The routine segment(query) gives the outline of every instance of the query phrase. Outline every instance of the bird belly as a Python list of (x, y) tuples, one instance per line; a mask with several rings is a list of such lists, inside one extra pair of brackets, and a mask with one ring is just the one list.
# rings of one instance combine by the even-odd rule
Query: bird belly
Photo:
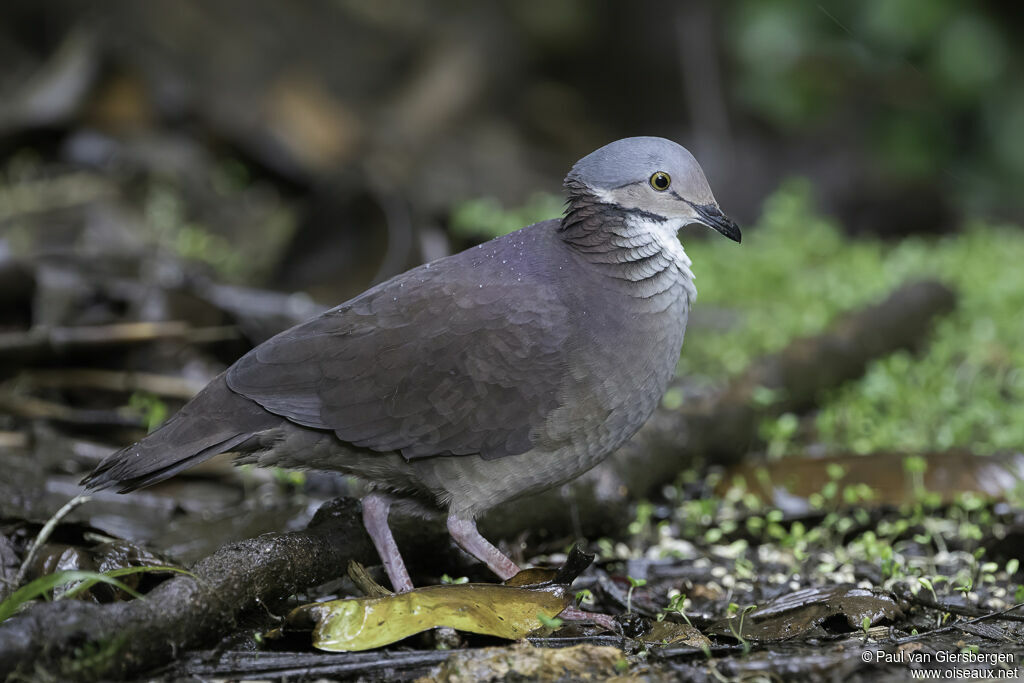
[[(687, 306), (681, 303), (654, 314), (630, 320), (631, 340), (589, 348), (578, 356), (587, 360), (572, 367), (557, 408), (549, 415), (544, 426), (534, 438), (536, 446), (527, 452), (487, 460), (478, 455), (433, 456), (408, 460), (397, 453), (378, 452), (341, 442), (333, 433), (285, 423), (256, 439), (262, 446), (240, 456), (238, 461), (265, 466), (340, 471), (441, 512), (445, 510), (472, 518), (497, 505), (568, 482), (601, 462), (634, 434), (654, 412), (674, 372), (685, 329)], [(677, 324), (668, 326), (655, 320), (667, 314)]]

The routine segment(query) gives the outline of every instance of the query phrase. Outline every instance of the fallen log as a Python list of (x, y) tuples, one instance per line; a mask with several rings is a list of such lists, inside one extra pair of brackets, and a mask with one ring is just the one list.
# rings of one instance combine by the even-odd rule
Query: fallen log
[(160, 666), (182, 651), (210, 645), (235, 628), (238, 616), (261, 605), (281, 599), (295, 592), (339, 576), (350, 560), (368, 563), (376, 560), (376, 553), (361, 524), (358, 502), (345, 498), (323, 506), (305, 531), (269, 534), (226, 546), (190, 569), (195, 576), (178, 576), (161, 584), (142, 599), (103, 605), (74, 600), (38, 604), (0, 625), (0, 678), (6, 679), (15, 672), (30, 680), (38, 667), (60, 680), (79, 679), (99, 680), (125, 677)]

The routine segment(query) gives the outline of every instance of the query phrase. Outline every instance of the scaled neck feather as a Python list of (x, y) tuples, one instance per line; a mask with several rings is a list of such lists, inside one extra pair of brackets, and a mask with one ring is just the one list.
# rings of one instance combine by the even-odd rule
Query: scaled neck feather
[(690, 260), (677, 236), (682, 220), (671, 220), (640, 211), (626, 210), (604, 201), (589, 188), (567, 180), (570, 197), (559, 230), (560, 237), (587, 260), (603, 269), (608, 276), (621, 281), (630, 295), (644, 299), (668, 295), (684, 295), (690, 305), (696, 300), (696, 289)]

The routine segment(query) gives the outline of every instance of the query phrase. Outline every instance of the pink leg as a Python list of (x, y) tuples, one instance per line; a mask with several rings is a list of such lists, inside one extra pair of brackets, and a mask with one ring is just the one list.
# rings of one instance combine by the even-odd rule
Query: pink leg
[[(517, 574), (521, 570), (514, 562), (502, 553), (479, 533), (474, 520), (467, 520), (452, 516), (448, 516), (447, 525), (450, 535), (463, 550), (484, 563), (502, 580), (506, 580)], [(592, 622), (612, 632), (619, 632), (619, 627), (611, 616), (603, 614), (586, 612), (574, 607), (568, 607), (559, 615), (569, 621)]]
[(462, 549), (488, 566), (497, 576), (503, 580), (509, 579), (520, 571), (519, 567), (482, 536), (477, 529), (475, 520), (462, 519), (452, 515), (447, 518), (447, 527), (451, 536)]
[(388, 523), (388, 518), (391, 500), (385, 496), (376, 493), (372, 493), (362, 498), (362, 508), (364, 525), (383, 563), (394, 590), (399, 593), (408, 592), (414, 588)]

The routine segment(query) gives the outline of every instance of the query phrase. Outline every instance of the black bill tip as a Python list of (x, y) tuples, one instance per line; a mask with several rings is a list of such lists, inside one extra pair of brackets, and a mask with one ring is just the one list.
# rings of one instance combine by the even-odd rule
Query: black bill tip
[(719, 232), (726, 237), (738, 243), (741, 242), (742, 234), (739, 226), (722, 212), (718, 206), (712, 204), (704, 205), (698, 205), (694, 204), (693, 207), (699, 215), (701, 222)]

